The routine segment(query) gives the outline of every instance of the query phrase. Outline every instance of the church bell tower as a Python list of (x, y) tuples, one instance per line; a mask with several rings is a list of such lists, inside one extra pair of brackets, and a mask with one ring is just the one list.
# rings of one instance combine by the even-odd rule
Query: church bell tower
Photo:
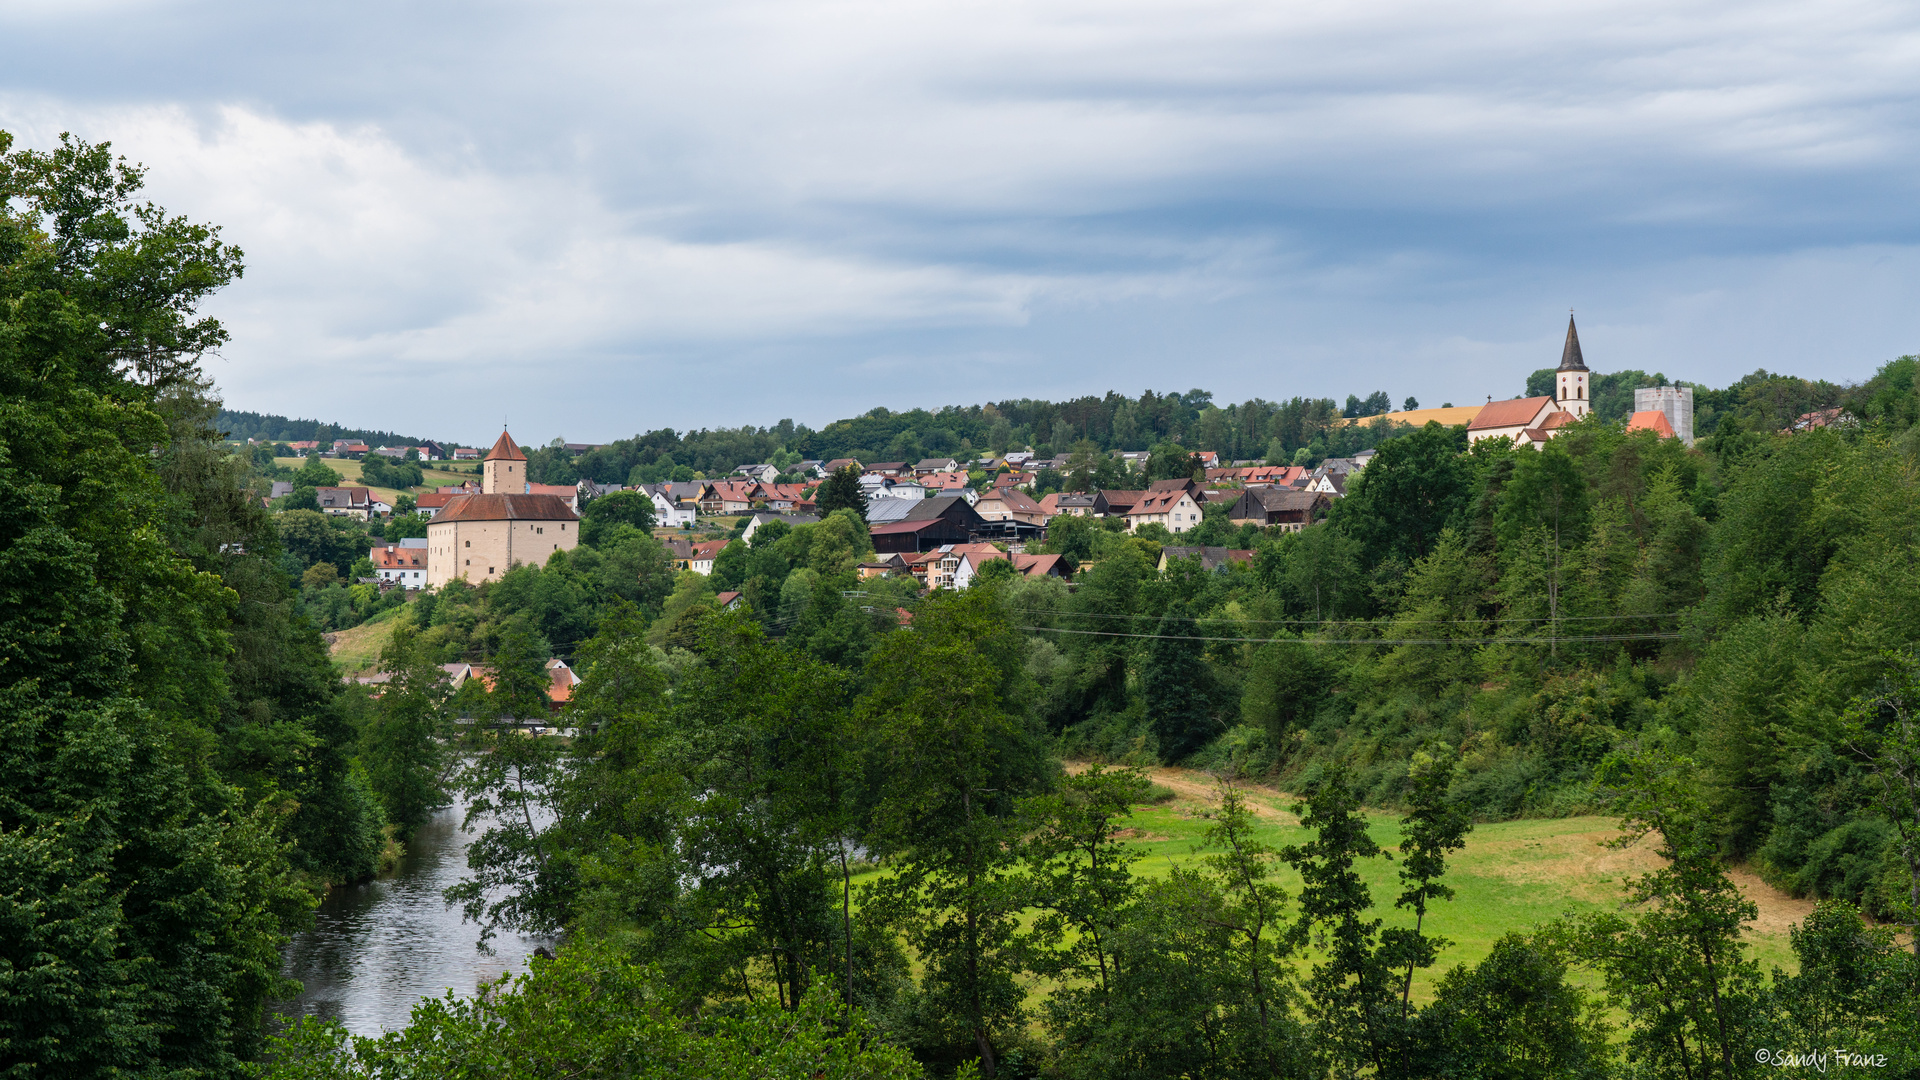
[(1555, 398), (1558, 408), (1569, 413), (1577, 419), (1586, 417), (1591, 412), (1590, 395), (1590, 373), (1584, 362), (1573, 318), (1571, 314), (1562, 359), (1556, 373), (1556, 387)]

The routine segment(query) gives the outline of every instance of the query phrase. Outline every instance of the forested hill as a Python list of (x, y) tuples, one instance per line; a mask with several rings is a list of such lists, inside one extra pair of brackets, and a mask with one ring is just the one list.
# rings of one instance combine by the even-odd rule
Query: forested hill
[(340, 439), (359, 441), (372, 445), (420, 445), (428, 440), (415, 436), (404, 436), (391, 431), (345, 427), (339, 424), (307, 419), (292, 419), (285, 416), (222, 408), (213, 419), (213, 427), (225, 437), (236, 440), (253, 439), (270, 442), (291, 442), (315, 440), (327, 443)]

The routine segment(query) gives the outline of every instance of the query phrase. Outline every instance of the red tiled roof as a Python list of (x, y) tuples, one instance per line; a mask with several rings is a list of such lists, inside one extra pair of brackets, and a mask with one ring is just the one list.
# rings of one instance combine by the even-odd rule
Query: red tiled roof
[(515, 445), (510, 435), (504, 430), (492, 448), (485, 456), (484, 460), (497, 460), (520, 461), (526, 460), (525, 456)]
[(1035, 555), (1025, 554), (1013, 555), (1012, 561), (1015, 568), (1026, 576), (1035, 578), (1044, 577), (1055, 574), (1062, 577), (1068, 576), (1068, 572), (1062, 563), (1063, 556), (1056, 554)]
[(1538, 426), (1540, 430), (1550, 432), (1575, 423), (1577, 419), (1571, 412), (1561, 409), (1549, 414)]
[(1664, 413), (1657, 410), (1635, 412), (1630, 416), (1626, 426), (1626, 431), (1653, 430), (1660, 438), (1673, 438), (1676, 434)]
[(1469, 430), (1518, 426), (1531, 424), (1543, 408), (1553, 402), (1552, 397), (1542, 396), (1490, 402), (1479, 411), (1468, 426)]
[(551, 495), (515, 494), (473, 494), (454, 496), (434, 518), (433, 522), (458, 521), (525, 520), (532, 521), (575, 521), (579, 518), (562, 498)]
[(692, 544), (690, 559), (695, 560), (706, 560), (716, 558), (718, 554), (730, 544), (731, 540), (723, 539)]
[(574, 485), (528, 484), (527, 494), (552, 495), (569, 501), (577, 496), (578, 490)]
[(403, 548), (396, 545), (378, 545), (370, 548), (370, 558), (376, 569), (399, 569), (409, 567), (419, 568), (426, 566), (426, 548)]
[(456, 492), (437, 492), (435, 493), (424, 493), (416, 497), (416, 507), (422, 510), (439, 509), (445, 506), (454, 498), (462, 497), (466, 493)]

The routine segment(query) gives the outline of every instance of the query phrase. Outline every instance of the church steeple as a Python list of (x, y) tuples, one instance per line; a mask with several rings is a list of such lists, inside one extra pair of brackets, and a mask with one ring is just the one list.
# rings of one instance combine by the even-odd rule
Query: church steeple
[(1588, 375), (1589, 371), (1584, 362), (1572, 314), (1570, 312), (1568, 329), (1561, 362), (1556, 372), (1555, 385), (1555, 397), (1558, 408), (1580, 419), (1590, 412)]
[(1577, 371), (1584, 372), (1588, 370), (1584, 362), (1573, 316), (1570, 312), (1569, 321), (1562, 359), (1558, 371)]

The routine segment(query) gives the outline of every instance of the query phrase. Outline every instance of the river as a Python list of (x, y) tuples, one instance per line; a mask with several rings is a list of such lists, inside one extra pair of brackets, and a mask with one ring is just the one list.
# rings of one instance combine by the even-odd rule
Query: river
[(475, 836), (459, 829), (465, 806), (457, 805), (441, 810), (417, 832), (406, 856), (392, 876), (333, 889), (318, 908), (314, 928), (295, 934), (286, 951), (282, 973), (304, 985), (298, 997), (275, 1004), (273, 1012), (283, 1017), (313, 1015), (337, 1020), (356, 1035), (371, 1035), (404, 1026), (415, 1003), (423, 996), (440, 997), (450, 988), (458, 995), (471, 995), (481, 982), (524, 969), (526, 957), (550, 940), (500, 933), (491, 940), (492, 955), (478, 951), (479, 929), (444, 904), (442, 891), (465, 875), (465, 846)]

